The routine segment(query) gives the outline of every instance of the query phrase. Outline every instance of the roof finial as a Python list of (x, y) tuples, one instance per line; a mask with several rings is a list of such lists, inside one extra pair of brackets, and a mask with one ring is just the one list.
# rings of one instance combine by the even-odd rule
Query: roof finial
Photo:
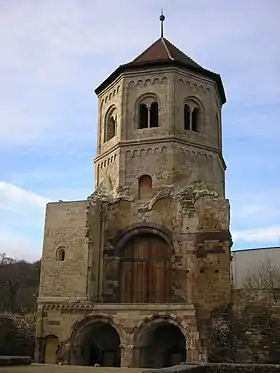
[(161, 37), (162, 39), (164, 35), (164, 31), (163, 33), (164, 29), (163, 25), (165, 18), (165, 17), (163, 13), (163, 7), (161, 10), (161, 14), (159, 18), (161, 23)]

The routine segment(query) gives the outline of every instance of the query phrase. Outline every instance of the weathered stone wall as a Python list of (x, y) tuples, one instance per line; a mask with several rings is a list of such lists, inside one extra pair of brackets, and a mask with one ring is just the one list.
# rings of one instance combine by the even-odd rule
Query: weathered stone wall
[(178, 192), (166, 189), (162, 199), (162, 191), (158, 192), (152, 200), (143, 202), (130, 194), (132, 201), (126, 200), (121, 200), (113, 204), (103, 203), (104, 229), (104, 257), (102, 265), (103, 271), (103, 297), (106, 302), (118, 302), (118, 290), (120, 278), (120, 257), (121, 253), (117, 251), (118, 237), (134, 226), (154, 226), (160, 229), (166, 229), (169, 233), (174, 248), (173, 255), (171, 259), (173, 268), (173, 302), (194, 302), (200, 306), (212, 308), (218, 305), (221, 301), (226, 302), (230, 300), (231, 286), (229, 273), (231, 238), (228, 230), (229, 224), (229, 208), (228, 201), (218, 197), (218, 194), (197, 197), (203, 192), (201, 184), (196, 184)]
[[(123, 78), (119, 78), (115, 81), (102, 92), (98, 98), (98, 131), (97, 156), (103, 154), (104, 154), (120, 141), (121, 137), (121, 131), (122, 127), (121, 124), (123, 121), (123, 102), (124, 98), (123, 94)], [(105, 125), (106, 115), (111, 107), (116, 107), (117, 117), (116, 136), (109, 141), (105, 141)]]
[[(92, 321), (95, 316), (110, 320), (120, 332), (123, 366), (129, 366), (135, 337), (142, 323), (153, 322), (154, 318), (167, 318), (181, 327), (186, 336), (189, 360), (202, 360), (201, 340), (206, 338), (203, 325), (211, 310), (223, 303), (229, 302), (231, 293), (229, 271), (231, 239), (229, 231), (229, 203), (224, 197), (224, 174), (225, 166), (221, 150), (221, 102), (214, 83), (204, 78), (173, 68), (147, 69), (122, 74), (98, 96), (98, 148), (95, 160), (96, 190), (87, 201), (64, 203), (52, 203), (47, 206), (37, 327), (37, 357), (43, 352), (42, 339), (49, 335), (55, 335), (61, 344), (73, 339), (80, 326)], [(141, 235), (141, 228), (153, 234), (165, 235), (171, 252), (172, 274), (172, 295), (165, 304), (120, 304), (120, 262), (125, 244), (121, 243), (131, 229)], [(148, 97), (156, 98), (159, 105), (159, 128), (137, 129), (139, 102)], [(200, 109), (199, 132), (183, 131), (184, 105), (187, 99), (194, 101)], [(153, 181), (150, 198), (139, 198), (139, 178), (143, 175), (149, 175)], [(116, 114), (116, 135), (106, 142), (105, 133), (107, 115), (113, 107)], [(60, 247), (65, 248), (65, 261), (57, 261), (56, 250)]]
[[(173, 73), (168, 69), (161, 69), (155, 74), (153, 70), (142, 71), (137, 74), (126, 74), (125, 81), (125, 93), (124, 107), (125, 113), (122, 132), (122, 138), (128, 140), (135, 141), (136, 137), (139, 140), (144, 140), (148, 138), (161, 137), (172, 133), (173, 122), (172, 113), (173, 109), (172, 105), (173, 97)], [(159, 107), (159, 127), (155, 128), (138, 129), (138, 119), (139, 115), (138, 108), (139, 103), (145, 98), (150, 96), (154, 97), (158, 101)]]
[[(43, 250), (42, 259), (42, 265), (39, 294), (39, 299), (42, 297), (68, 297), (73, 298), (82, 296), (86, 296), (87, 286), (87, 273), (88, 245), (85, 237), (86, 229), (86, 215), (87, 201), (78, 201), (76, 202), (60, 202), (47, 204), (46, 213)], [(57, 250), (65, 249), (65, 260), (61, 261), (57, 260)]]
[[(119, 185), (120, 159), (120, 151), (117, 146), (121, 139), (122, 133), (121, 135), (122, 128), (121, 124), (123, 123), (123, 101), (124, 97), (123, 90), (123, 80), (121, 77), (111, 84), (98, 98), (98, 124), (97, 147), (97, 154), (95, 160), (95, 185), (96, 187), (105, 179), (109, 177), (113, 188), (117, 188)], [(112, 108), (116, 108), (116, 133), (114, 137), (107, 141), (106, 141), (105, 136), (107, 115)]]
[[(159, 320), (167, 319), (172, 323), (180, 328), (185, 336), (187, 343), (187, 354), (189, 361), (195, 361), (199, 359), (200, 351), (199, 337), (197, 330), (196, 312), (193, 305), (182, 305), (144, 304), (140, 305), (126, 304), (94, 304), (84, 302), (79, 303), (65, 304), (45, 304), (43, 307), (43, 314), (41, 328), (41, 332), (37, 331), (37, 336), (44, 340), (47, 336), (52, 335), (58, 337), (60, 345), (70, 342), (73, 348), (83, 342), (80, 338), (81, 333), (87, 325), (91, 326), (94, 321), (108, 322), (115, 327), (119, 335), (121, 343), (123, 357), (122, 362), (122, 366), (132, 366), (133, 355), (137, 354), (137, 350), (140, 346), (142, 333), (148, 333), (153, 324)], [(73, 364), (78, 362), (72, 361)]]
[[(98, 147), (99, 151), (95, 160), (96, 168), (96, 187), (107, 178), (110, 189), (124, 188), (129, 187), (134, 189), (138, 179), (143, 173), (152, 176), (154, 185), (175, 184), (183, 186), (198, 181), (206, 181), (223, 196), (224, 194), (224, 172), (225, 166), (221, 152), (221, 103), (213, 82), (179, 70), (167, 68), (169, 69), (159, 69), (156, 73), (151, 70), (145, 70), (132, 74), (127, 73), (120, 79), (110, 85), (99, 97), (99, 114), (100, 134)], [(146, 98), (152, 96), (159, 102), (159, 126), (156, 128), (138, 129), (139, 103)], [(201, 111), (199, 132), (185, 131), (183, 122), (184, 114), (184, 105), (187, 99), (195, 101)], [(106, 113), (114, 105), (117, 109), (118, 115), (116, 136), (104, 143), (104, 124), (106, 120)]]
[(107, 189), (117, 189), (120, 184), (120, 148), (115, 148), (112, 150), (95, 158), (95, 173), (96, 177), (95, 182), (97, 188), (101, 184), (105, 184)]
[[(178, 71), (175, 74), (174, 78), (175, 88), (175, 101), (176, 105), (174, 107), (175, 125), (176, 133), (182, 139), (205, 146), (209, 146), (221, 149), (221, 104), (219, 96), (213, 83), (208, 79), (196, 76), (188, 72)], [(201, 108), (202, 114), (200, 125), (200, 132), (187, 134), (183, 129), (184, 128), (183, 119), (184, 117), (183, 112), (184, 103), (189, 101), (187, 99), (195, 101), (200, 108)]]

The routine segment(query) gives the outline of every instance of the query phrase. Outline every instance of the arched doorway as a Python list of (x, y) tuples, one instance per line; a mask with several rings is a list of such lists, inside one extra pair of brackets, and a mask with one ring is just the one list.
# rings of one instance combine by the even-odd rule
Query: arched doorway
[(155, 324), (146, 326), (138, 342), (138, 352), (139, 366), (143, 368), (161, 368), (176, 365), (186, 361), (186, 339), (180, 328), (167, 320), (163, 320)]
[(59, 338), (54, 335), (48, 335), (45, 339), (45, 352), (44, 361), (45, 363), (54, 364), (57, 362), (57, 354), (59, 343)]
[(146, 233), (133, 236), (130, 240), (127, 241), (122, 249), (121, 256), (121, 271), (120, 298), (122, 303), (164, 303), (171, 302), (172, 280), (171, 248), (163, 238), (158, 235), (150, 233)]
[(80, 336), (80, 353), (81, 355), (79, 360), (80, 364), (85, 365), (94, 366), (97, 362), (100, 366), (115, 367), (119, 367), (120, 365), (121, 354), (120, 351), (120, 338), (118, 333), (114, 327), (108, 323), (100, 321), (96, 321), (85, 328), (82, 332)]

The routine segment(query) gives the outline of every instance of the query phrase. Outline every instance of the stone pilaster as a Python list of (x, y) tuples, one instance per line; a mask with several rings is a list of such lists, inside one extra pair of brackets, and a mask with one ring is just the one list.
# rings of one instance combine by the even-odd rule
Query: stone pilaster
[(122, 344), (120, 345), (121, 351), (121, 367), (132, 367), (133, 354), (133, 350), (134, 346), (132, 345), (126, 344)]

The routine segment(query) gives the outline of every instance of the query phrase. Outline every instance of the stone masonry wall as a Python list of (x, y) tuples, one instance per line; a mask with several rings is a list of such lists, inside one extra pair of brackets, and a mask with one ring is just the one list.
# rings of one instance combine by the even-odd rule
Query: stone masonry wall
[[(175, 121), (176, 135), (180, 136), (181, 139), (185, 139), (188, 141), (199, 143), (199, 145), (210, 146), (217, 148), (221, 148), (221, 104), (214, 85), (213, 82), (194, 75), (187, 72), (178, 71), (175, 76), (175, 100), (176, 104), (175, 109)], [(190, 138), (183, 129), (183, 109), (184, 103), (188, 101), (188, 98), (198, 104), (202, 111), (201, 133), (192, 133)]]
[(174, 247), (174, 253), (172, 258), (173, 274), (173, 302), (195, 302), (201, 306), (214, 307), (222, 301), (230, 300), (230, 280), (229, 273), (231, 238), (228, 230), (229, 222), (229, 208), (228, 201), (218, 197), (218, 194), (202, 196), (199, 197), (199, 193), (212, 193), (203, 191), (201, 184), (194, 184), (180, 191), (173, 191), (172, 187), (155, 191), (154, 197), (149, 201), (138, 200), (137, 196), (129, 195), (113, 203), (103, 202), (103, 209), (104, 255), (102, 265), (103, 277), (103, 299), (107, 302), (118, 302), (118, 291), (120, 275), (120, 252), (115, 251), (119, 235), (125, 234), (126, 230), (134, 226), (152, 226), (163, 227), (170, 232), (170, 236)]
[[(180, 328), (185, 336), (186, 340), (188, 361), (197, 361), (201, 352), (197, 330), (196, 317), (195, 308), (191, 305), (154, 305), (146, 304), (140, 305), (116, 304), (110, 305), (106, 304), (92, 305), (88, 303), (73, 304), (56, 305), (54, 304), (45, 304), (41, 326), (41, 337), (45, 338), (49, 335), (53, 335), (57, 337), (60, 345), (70, 342), (72, 347), (72, 351), (75, 356), (74, 351), (83, 340), (80, 339), (81, 331), (88, 325), (89, 327), (96, 321), (108, 322), (115, 327), (119, 335), (121, 344), (122, 354), (122, 366), (130, 367), (133, 366), (133, 355), (137, 354), (137, 350), (140, 346), (142, 333), (149, 333), (150, 329), (160, 317), (164, 322), (165, 317), (172, 323)], [(73, 355), (70, 363), (77, 364), (78, 362)]]
[[(85, 235), (86, 231), (86, 211), (87, 201), (79, 201), (77, 202), (60, 202), (47, 204), (46, 213), (43, 250), (39, 298), (44, 297), (71, 297), (73, 298), (86, 295), (88, 246)], [(57, 260), (56, 254), (59, 248), (65, 249), (65, 260), (61, 261)]]
[[(183, 186), (196, 181), (206, 181), (223, 196), (224, 194), (224, 172), (225, 166), (221, 153), (221, 111), (219, 98), (213, 82), (176, 69), (158, 69), (156, 74), (151, 70), (145, 70), (131, 74), (127, 73), (110, 85), (99, 97), (99, 137), (98, 154), (95, 160), (96, 174), (96, 185), (105, 184), (108, 189), (129, 188), (135, 189), (139, 177), (144, 174), (152, 176), (155, 185), (176, 184)], [(154, 97), (159, 102), (159, 126), (155, 128), (138, 129), (138, 114), (139, 103), (148, 96)], [(199, 132), (187, 131), (183, 129), (183, 123), (184, 103), (189, 99), (195, 101), (201, 111)], [(106, 112), (115, 105), (118, 115), (116, 136), (104, 143), (104, 124), (106, 120)]]

